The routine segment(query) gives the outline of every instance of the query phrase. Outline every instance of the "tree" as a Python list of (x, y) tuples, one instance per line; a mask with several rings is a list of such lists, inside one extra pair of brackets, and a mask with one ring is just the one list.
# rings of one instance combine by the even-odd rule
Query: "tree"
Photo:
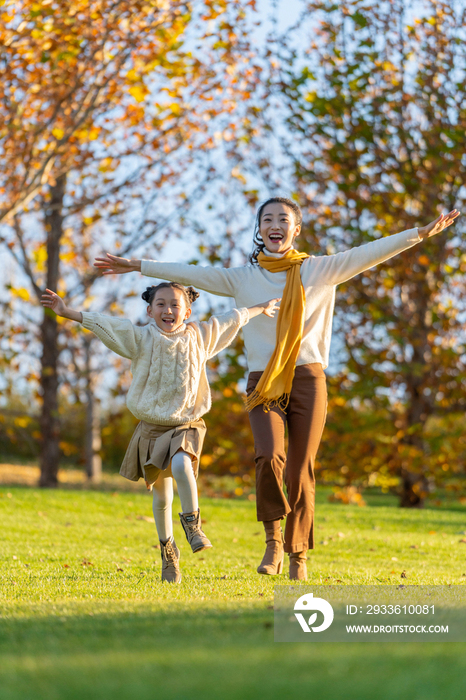
[[(73, 249), (66, 261), (62, 256), (63, 246), (71, 231), (77, 237), (92, 226), (97, 237), (105, 229), (124, 239), (137, 214), (141, 227), (150, 222), (148, 235), (153, 234), (154, 193), (166, 198), (164, 187), (173, 186), (195, 162), (196, 156), (215, 145), (210, 130), (218, 115), (229, 114), (256, 81), (244, 32), (246, 12), (241, 1), (205, 0), (196, 4), (175, 1), (73, 0), (58, 3), (53, 0), (7, 0), (3, 4), (0, 31), (2, 78), (0, 89), (0, 146), (2, 154), (2, 174), (0, 178), (0, 221), (3, 225), (2, 240), (31, 285), (16, 300), (38, 300), (45, 286), (63, 291), (80, 270)], [(59, 459), (58, 392), (59, 327), (54, 316), (45, 313), (41, 327), (42, 352), (40, 378), (42, 406), (41, 486), (56, 486)], [(182, 205), (188, 198), (184, 191), (175, 192)]]
[[(312, 30), (310, 42), (303, 53), (288, 50), (289, 41), (279, 49), (281, 69), (273, 84), (274, 96), (280, 96), (290, 134), (284, 145), (293, 165), (292, 178), (297, 199), (304, 204), (307, 215), (304, 238), (306, 250), (334, 252), (365, 243), (377, 237), (429, 222), (438, 216), (438, 212), (464, 206), (466, 165), (463, 150), (466, 121), (466, 81), (463, 32), (466, 14), (463, 4), (427, 0), (416, 5), (416, 17), (405, 0), (374, 4), (358, 0), (336, 4), (323, 1), (307, 3)], [(466, 364), (464, 331), (466, 246), (460, 235), (465, 225), (460, 221), (455, 227), (340, 286), (337, 298), (337, 325), (344, 335), (347, 363), (336, 384), (338, 396), (378, 418), (385, 413), (387, 430), (393, 440), (384, 467), (401, 478), (401, 506), (421, 506), (427, 492), (429, 476), (465, 469), (464, 459), (449, 465), (443, 452), (429, 453), (428, 427), (434, 418), (465, 411), (466, 401)]]

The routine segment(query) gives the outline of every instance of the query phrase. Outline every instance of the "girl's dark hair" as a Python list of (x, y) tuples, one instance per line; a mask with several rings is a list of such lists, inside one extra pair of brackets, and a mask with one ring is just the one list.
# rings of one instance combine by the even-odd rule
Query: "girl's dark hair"
[(265, 249), (265, 245), (260, 234), (260, 227), (263, 211), (268, 204), (277, 203), (284, 204), (293, 211), (296, 225), (301, 225), (302, 221), (302, 213), (300, 207), (294, 202), (291, 199), (283, 197), (272, 197), (261, 204), (257, 212), (254, 231), (253, 242), (254, 247), (253, 251), (249, 257), (249, 261), (253, 264), (258, 264), (257, 258), (260, 252), (261, 252)]
[(175, 282), (162, 282), (162, 283), (148, 287), (146, 289), (142, 294), (142, 299), (150, 305), (155, 297), (158, 290), (165, 288), (172, 288), (177, 289), (183, 292), (187, 305), (190, 309), (192, 303), (199, 297), (199, 293), (192, 287), (185, 287), (182, 285)]

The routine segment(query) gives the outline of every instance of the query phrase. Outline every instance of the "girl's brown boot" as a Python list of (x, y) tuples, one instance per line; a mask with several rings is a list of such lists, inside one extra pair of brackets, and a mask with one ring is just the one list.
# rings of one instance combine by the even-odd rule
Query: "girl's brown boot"
[(283, 567), (284, 552), (283, 545), (283, 536), (280, 524), (280, 520), (264, 521), (264, 526), (266, 538), (266, 548), (264, 556), (261, 563), (256, 571), (261, 574), (272, 575), (281, 574)]
[(168, 541), (164, 542), (160, 541), (161, 554), (162, 560), (162, 580), (171, 583), (180, 583), (182, 578), (179, 563), (180, 553), (172, 536)]
[(302, 552), (290, 553), (289, 556), (289, 578), (292, 580), (307, 580), (306, 551), (300, 551)]
[(211, 543), (201, 528), (201, 521), (200, 510), (198, 509), (197, 511), (189, 513), (180, 513), (179, 515), (181, 523), (186, 535), (188, 542), (191, 546), (193, 553), (199, 552), (212, 547)]

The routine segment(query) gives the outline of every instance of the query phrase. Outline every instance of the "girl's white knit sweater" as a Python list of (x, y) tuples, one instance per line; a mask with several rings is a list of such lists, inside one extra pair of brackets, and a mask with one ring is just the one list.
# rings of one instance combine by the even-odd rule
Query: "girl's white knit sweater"
[[(328, 362), (335, 295), (335, 289), (337, 285), (411, 247), (420, 241), (417, 228), (398, 233), (337, 254), (326, 256), (309, 256), (301, 266), (301, 278), (305, 293), (306, 303), (303, 336), (297, 364), (320, 363), (326, 369)], [(222, 296), (233, 297), (237, 306), (247, 307), (282, 296), (286, 280), (286, 272), (273, 273), (255, 265), (232, 268), (213, 268), (177, 263), (166, 263), (142, 260), (141, 271), (144, 275), (187, 285), (191, 284), (206, 291)], [(275, 347), (277, 316), (270, 318), (262, 314), (254, 318), (244, 330), (244, 337), (250, 371), (261, 371), (265, 369)]]
[(172, 332), (163, 332), (153, 321), (144, 327), (135, 326), (127, 319), (111, 317), (97, 313), (83, 312), (83, 326), (97, 335), (104, 344), (118, 354), (132, 360), (131, 370), (133, 378), (126, 400), (127, 406), (136, 418), (155, 424), (171, 426), (181, 425), (200, 419), (211, 407), (211, 395), (206, 373), (206, 361), (231, 343), (239, 330), (250, 319), (247, 308), (233, 310), (227, 314), (211, 317), (207, 322), (183, 324), (181, 328)]

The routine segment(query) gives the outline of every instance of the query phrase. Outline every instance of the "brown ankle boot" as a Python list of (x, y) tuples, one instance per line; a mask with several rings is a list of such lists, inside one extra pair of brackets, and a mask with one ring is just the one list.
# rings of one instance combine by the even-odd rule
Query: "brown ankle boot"
[(281, 574), (283, 567), (284, 552), (283, 545), (283, 536), (280, 524), (280, 520), (264, 521), (264, 526), (266, 537), (266, 548), (264, 556), (261, 563), (256, 571), (261, 574), (272, 575)]
[(188, 541), (191, 546), (193, 553), (199, 552), (212, 547), (211, 543), (201, 528), (201, 521), (200, 510), (198, 509), (197, 511), (189, 513), (179, 513), (180, 520)]
[(307, 580), (306, 551), (291, 553), (289, 555), (289, 578), (292, 580)]
[(180, 583), (182, 578), (179, 565), (180, 553), (172, 537), (168, 541), (164, 542), (160, 541), (162, 564), (162, 580), (171, 583)]

